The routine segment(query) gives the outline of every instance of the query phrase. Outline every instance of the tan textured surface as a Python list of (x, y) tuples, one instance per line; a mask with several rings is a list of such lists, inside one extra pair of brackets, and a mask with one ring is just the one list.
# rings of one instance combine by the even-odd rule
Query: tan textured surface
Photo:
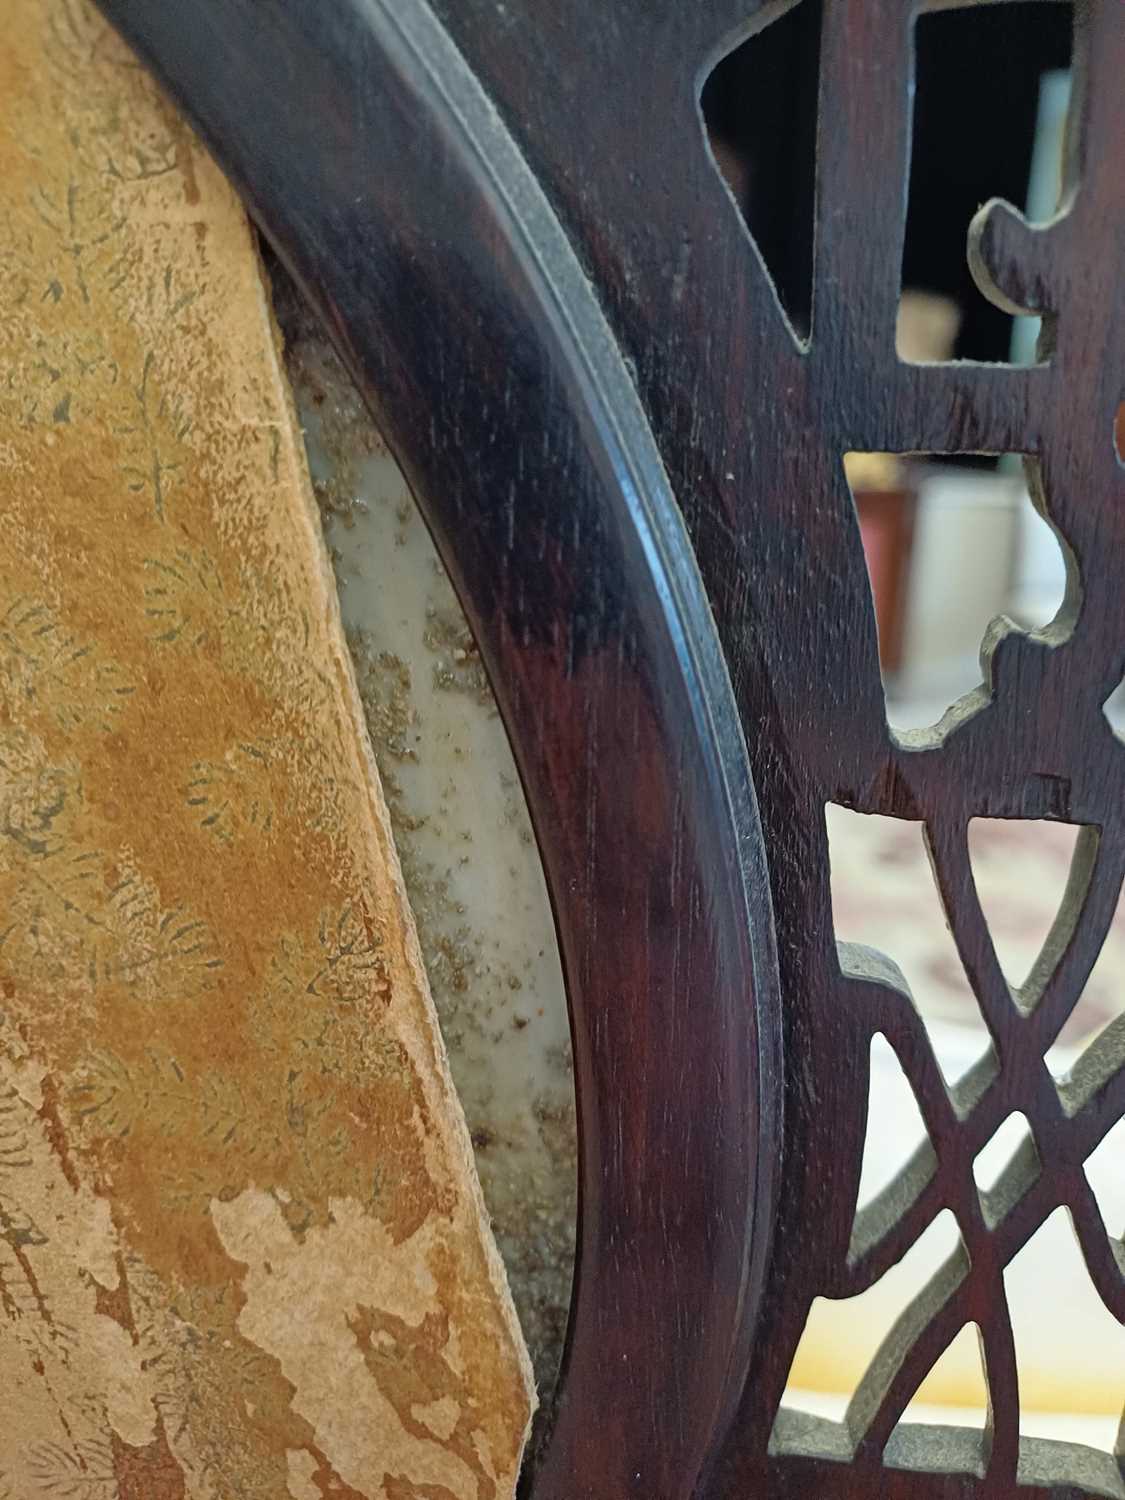
[(353, 688), (250, 235), (228, 188), (118, 42), (75, 0), (5, 0), (0, 50), (0, 1186), (0, 1500), (45, 1494), (127, 1500), (285, 1496), (494, 1500), (511, 1492), (529, 1409), (525, 1359), (480, 1210), (463, 1127), (448, 1084)]

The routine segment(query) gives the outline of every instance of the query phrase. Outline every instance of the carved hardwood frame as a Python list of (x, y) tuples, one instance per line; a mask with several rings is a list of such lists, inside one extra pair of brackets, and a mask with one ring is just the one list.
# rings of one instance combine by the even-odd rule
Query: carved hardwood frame
[[(1125, 1321), (1125, 1248), (1106, 1232), (1081, 1165), (1125, 1111), (1125, 1018), (1108, 1028), (1060, 1085), (1042, 1060), (1077, 1001), (1109, 926), (1125, 872), (1125, 756), (1102, 708), (1125, 671), (1125, 477), (1112, 429), (1125, 389), (1125, 14), (1119, 0), (1081, 0), (1076, 9), (1076, 94), (1059, 215), (1037, 228), (1004, 203), (985, 205), (969, 232), (969, 258), (980, 288), (1001, 306), (1044, 316), (1035, 365), (903, 364), (894, 346), (908, 168), (914, 0), (823, 0), (812, 334), (796, 337), (705, 144), (697, 100), (716, 58), (783, 12), (786, 0), (526, 0), (506, 7), (491, 0), (101, 0), (105, 9), (180, 98), (330, 328), (410, 477), (477, 632), (524, 777), (555, 907), (572, 1011), (582, 1148), (579, 1267), (566, 1362), (550, 1443), (526, 1487), (532, 1497), (1125, 1495), (1123, 1459), (1020, 1438), (1017, 1372), (1002, 1269), (1053, 1210), (1065, 1205), (1104, 1305)], [(1035, 499), (1058, 533), (1069, 561), (1068, 598), (1055, 622), (1028, 635), (1001, 621), (983, 644), (986, 682), (925, 735), (896, 735), (886, 723), (868, 578), (841, 457), (853, 451), (1024, 453)], [(881, 956), (834, 941), (824, 811), (827, 802), (922, 822), (943, 905), (991, 1037), (990, 1052), (959, 1086), (947, 1089), (902, 976)], [(893, 1329), (839, 1425), (778, 1410), (812, 1298), (850, 1296), (873, 1284), (947, 1207), (961, 1229), (957, 1251)], [(1012, 991), (1001, 973), (967, 859), (967, 825), (972, 817), (1055, 818), (1082, 825), (1066, 900), (1029, 981)], [(930, 1138), (889, 1189), (856, 1214), (873, 1033), (886, 1035), (911, 1079)], [(986, 1433), (909, 1430), (898, 1420), (933, 1362), (967, 1320), (979, 1324), (991, 1403)], [(972, 1160), (1014, 1109), (1034, 1132), (988, 1195), (977, 1192)]]

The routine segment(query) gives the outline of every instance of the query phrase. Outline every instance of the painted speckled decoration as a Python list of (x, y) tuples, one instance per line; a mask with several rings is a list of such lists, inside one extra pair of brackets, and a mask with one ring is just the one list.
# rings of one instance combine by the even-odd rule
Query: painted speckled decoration
[(43, 1494), (105, 1500), (321, 1500), (497, 1500), (512, 1493), (532, 1402), (526, 1356), (482, 1211), (463, 1121), (446, 1070), (351, 673), (252, 237), (229, 187), (128, 52), (79, 0), (7, 0), (0, 46), (0, 1234), (0, 1500)]

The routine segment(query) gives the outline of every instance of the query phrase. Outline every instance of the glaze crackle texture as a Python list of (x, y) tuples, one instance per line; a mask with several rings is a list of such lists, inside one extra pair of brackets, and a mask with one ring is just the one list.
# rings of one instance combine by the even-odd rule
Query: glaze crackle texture
[(498, 1500), (512, 1492), (529, 1416), (530, 1373), (472, 1169), (468, 1136), (448, 1075), (358, 700), (252, 234), (231, 189), (124, 45), (81, 0), (8, 0), (0, 52), (0, 392), (0, 1030), (0, 1495), (145, 1500), (346, 1496), (358, 1500)]

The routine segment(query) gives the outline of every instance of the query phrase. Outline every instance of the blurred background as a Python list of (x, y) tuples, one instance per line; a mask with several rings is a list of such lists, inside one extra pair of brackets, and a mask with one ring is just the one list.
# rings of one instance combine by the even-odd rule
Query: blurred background
[[(1064, 127), (1069, 98), (1073, 13), (1068, 3), (1017, 3), (937, 12), (922, 16), (916, 30), (916, 83), (912, 154), (897, 340), (900, 356), (911, 363), (958, 359), (1025, 364), (1034, 362), (1039, 320), (1013, 317), (992, 306), (975, 288), (966, 259), (967, 228), (976, 210), (992, 196), (1005, 197), (1038, 221), (1052, 217), (1058, 200)], [(850, 454), (846, 458), (874, 589), (890, 721), (901, 728), (933, 723), (948, 704), (980, 681), (978, 651), (987, 621), (1001, 612), (1030, 627), (1048, 622), (1061, 602), (1065, 579), (1060, 545), (1030, 503), (1020, 458), (1013, 455), (954, 457)], [(808, 335), (810, 311), (819, 11), (817, 0), (804, 0), (720, 62), (705, 87), (702, 104), (714, 152), (773, 278), (781, 302), (797, 334)]]

